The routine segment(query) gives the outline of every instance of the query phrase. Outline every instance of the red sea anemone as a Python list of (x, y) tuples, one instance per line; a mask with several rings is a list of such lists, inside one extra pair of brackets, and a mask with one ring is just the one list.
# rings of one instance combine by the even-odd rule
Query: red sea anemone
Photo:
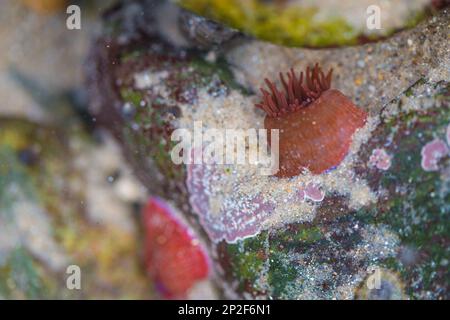
[(255, 106), (262, 109), (267, 113), (264, 123), (265, 127), (269, 132), (268, 142), (270, 143), (270, 129), (279, 129), (280, 140), (279, 145), (279, 157), (280, 169), (275, 176), (282, 177), (291, 177), (297, 175), (306, 169), (315, 174), (319, 174), (340, 164), (348, 152), (354, 132), (363, 126), (367, 117), (367, 113), (354, 105), (351, 100), (337, 90), (330, 89), (332, 73), (332, 69), (325, 75), (317, 63), (312, 69), (308, 67), (305, 75), (302, 71), (298, 77), (292, 68), (287, 74), (288, 82), (281, 72), (280, 79), (284, 90), (279, 90), (275, 84), (266, 78), (265, 80), (270, 92), (262, 88), (263, 100)]
[(188, 225), (179, 218), (177, 212), (161, 199), (157, 198), (151, 198), (148, 202), (144, 210), (144, 222), (146, 234), (145, 250), (146, 258), (146, 266), (149, 274), (155, 283), (156, 287), (165, 298), (185, 299), (190, 289), (198, 282), (207, 279), (209, 272), (209, 265), (207, 252), (200, 243), (198, 239)]

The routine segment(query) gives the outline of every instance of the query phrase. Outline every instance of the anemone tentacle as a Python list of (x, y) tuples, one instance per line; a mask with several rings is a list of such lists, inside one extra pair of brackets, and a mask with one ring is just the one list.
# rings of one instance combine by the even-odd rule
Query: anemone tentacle
[(320, 97), (320, 95), (331, 87), (332, 69), (330, 69), (326, 76), (317, 62), (313, 68), (307, 67), (305, 75), (302, 71), (298, 77), (292, 67), (286, 74), (288, 81), (280, 71), (279, 77), (284, 90), (279, 90), (275, 84), (266, 78), (264, 80), (270, 92), (262, 88), (260, 89), (263, 96), (262, 101), (254, 105), (263, 110), (271, 117), (277, 117), (284, 114), (295, 111), (306, 106)]

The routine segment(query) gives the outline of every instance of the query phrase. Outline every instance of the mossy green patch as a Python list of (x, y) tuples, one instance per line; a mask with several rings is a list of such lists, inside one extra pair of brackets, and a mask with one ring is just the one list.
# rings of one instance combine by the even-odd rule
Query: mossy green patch
[(267, 238), (267, 233), (264, 232), (255, 237), (243, 240), (235, 244), (231, 244), (227, 245), (227, 250), (230, 257), (232, 267), (232, 271), (234, 275), (238, 280), (242, 290), (244, 290), (244, 285), (250, 285), (253, 289), (257, 290), (261, 289), (258, 284), (258, 279), (261, 275), (266, 257), (265, 243)]
[(200, 76), (200, 81), (198, 85), (206, 86), (210, 83), (212, 76), (217, 76), (223, 83), (227, 87), (233, 89), (238, 90), (245, 94), (248, 94), (248, 91), (236, 82), (232, 73), (226, 61), (223, 57), (219, 57), (216, 62), (209, 62), (203, 59), (195, 58), (190, 62), (190, 66), (192, 67), (194, 72), (198, 73)]
[(269, 258), (270, 264), (268, 281), (271, 288), (271, 296), (276, 299), (283, 298), (287, 293), (288, 288), (293, 285), (291, 284), (297, 280), (298, 272), (294, 264), (292, 264), (290, 260), (289, 254), (282, 252), (271, 250)]
[(338, 45), (347, 45), (356, 43), (358, 34), (346, 21), (341, 18), (331, 18), (325, 21), (321, 21), (314, 19), (318, 9), (313, 7), (309, 8), (300, 8), (284, 7), (271, 4), (256, 0), (246, 1), (232, 0), (228, 1), (216, 0), (179, 0), (179, 3), (184, 7), (197, 13), (211, 18), (224, 23), (262, 39), (289, 46), (301, 46), (322, 47)]
[(38, 267), (29, 254), (24, 248), (19, 247), (11, 252), (6, 263), (2, 266), (0, 266), (0, 293), (4, 298), (13, 299), (37, 299), (49, 297), (48, 289), (44, 284)]
[(143, 95), (140, 91), (134, 90), (130, 88), (122, 88), (120, 91), (121, 99), (122, 97), (123, 101), (131, 103), (136, 108), (140, 106), (140, 102), (142, 101), (144, 96)]

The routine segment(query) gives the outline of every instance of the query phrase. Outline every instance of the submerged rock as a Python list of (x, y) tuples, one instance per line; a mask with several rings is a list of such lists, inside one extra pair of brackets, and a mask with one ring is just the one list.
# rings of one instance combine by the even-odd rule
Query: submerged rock
[[(426, 171), (421, 165), (421, 149), (435, 138), (446, 142), (450, 120), (448, 46), (441, 40), (447, 37), (449, 12), (444, 10), (437, 16), (384, 42), (357, 47), (313, 52), (299, 49), (289, 49), (254, 41), (244, 42), (229, 48), (215, 48), (212, 60), (210, 52), (189, 50), (163, 39), (157, 28), (136, 41), (120, 42), (130, 31), (117, 26), (113, 33), (106, 33), (97, 40), (92, 50), (87, 70), (92, 114), (118, 138), (139, 179), (152, 194), (168, 201), (183, 214), (185, 221), (205, 243), (212, 265), (210, 277), (223, 297), (290, 299), (417, 298), (449, 299), (448, 268), (450, 223), (449, 154), (436, 158), (437, 171)], [(275, 66), (295, 66), (300, 59), (304, 65), (327, 59), (327, 66), (343, 70), (336, 85), (368, 113), (366, 125), (354, 133), (348, 155), (335, 169), (316, 175), (305, 172), (289, 179), (261, 175), (259, 165), (174, 164), (171, 153), (175, 144), (170, 137), (176, 128), (195, 129), (195, 121), (202, 121), (201, 129), (263, 129), (264, 115), (254, 105), (259, 99), (255, 89), (261, 85), (262, 75)], [(423, 41), (436, 55), (431, 56), (417, 54), (426, 50)], [(367, 67), (355, 68), (353, 64), (363, 60)], [(414, 62), (397, 59), (410, 55), (414, 57)], [(377, 65), (370, 65), (374, 61), (385, 61)], [(106, 16), (105, 26), (112, 23)], [(372, 99), (375, 91), (379, 98)]]

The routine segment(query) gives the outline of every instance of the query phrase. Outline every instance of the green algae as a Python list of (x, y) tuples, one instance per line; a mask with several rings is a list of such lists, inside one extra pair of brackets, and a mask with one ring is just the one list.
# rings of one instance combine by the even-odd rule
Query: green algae
[(245, 88), (238, 84), (234, 78), (233, 74), (229, 68), (228, 64), (223, 57), (219, 57), (216, 62), (209, 62), (203, 59), (198, 58), (194, 58), (190, 63), (190, 67), (201, 76), (201, 79), (199, 85), (205, 86), (208, 85), (214, 76), (217, 76), (224, 85), (229, 88), (237, 90), (244, 94), (250, 94)]
[[(392, 155), (392, 164), (389, 170), (385, 172), (374, 182), (380, 190), (386, 190), (388, 197), (375, 206), (360, 210), (355, 214), (362, 222), (376, 225), (381, 224), (386, 225), (399, 236), (402, 248), (408, 248), (414, 252), (419, 260), (412, 265), (404, 265), (399, 257), (384, 259), (380, 265), (399, 273), (405, 284), (406, 295), (411, 299), (423, 298), (424, 292), (433, 293), (434, 298), (448, 298), (448, 289), (450, 285), (450, 274), (447, 266), (441, 262), (450, 260), (449, 236), (450, 232), (450, 194), (449, 189), (450, 182), (438, 172), (426, 172), (421, 166), (421, 148), (428, 142), (436, 138), (445, 139), (445, 133), (450, 121), (450, 112), (448, 94), (448, 85), (442, 84), (434, 87), (435, 91), (431, 99), (440, 105), (423, 111), (414, 111), (401, 113), (395, 118), (383, 124), (375, 134), (377, 141), (395, 132), (393, 140), (386, 148), (388, 153)], [(404, 93), (411, 98), (415, 93), (415, 88), (425, 82), (420, 81)], [(450, 168), (450, 158), (441, 160), (440, 166)]]
[(286, 243), (286, 245), (290, 245), (292, 243), (302, 243), (306, 244), (315, 242), (320, 240), (323, 238), (323, 234), (318, 226), (305, 226), (296, 231), (284, 232), (277, 236), (280, 242)]
[(205, 0), (180, 0), (179, 3), (184, 7), (197, 13), (211, 18), (217, 20), (262, 39), (270, 41), (278, 44), (290, 46), (299, 46), (322, 47), (341, 45), (348, 45), (357, 43), (357, 34), (350, 25), (340, 18), (331, 18), (326, 21), (316, 21), (314, 18), (317, 12), (317, 8), (304, 8), (300, 9), (286, 8), (264, 3), (260, 1), (254, 0), (244, 2), (236, 0), (227, 1)]
[(268, 280), (271, 290), (270, 294), (273, 298), (277, 299), (281, 298), (286, 297), (287, 290), (292, 283), (297, 280), (298, 272), (294, 265), (289, 261), (291, 260), (289, 255), (285, 253), (281, 252), (272, 251), (269, 258), (270, 264)]
[[(230, 257), (231, 269), (234, 277), (238, 280), (241, 291), (261, 291), (262, 287), (258, 280), (262, 276), (266, 255), (265, 243), (267, 240), (267, 232), (263, 232), (257, 236), (239, 241), (235, 244), (228, 244), (226, 248)], [(253, 290), (249, 290), (246, 286), (250, 286)]]
[[(450, 225), (449, 221), (450, 215), (450, 192), (444, 186), (449, 181), (443, 181), (438, 172), (425, 172), (420, 165), (420, 149), (413, 153), (413, 150), (419, 148), (436, 136), (444, 137), (445, 130), (450, 119), (450, 111), (444, 107), (431, 117), (418, 117), (414, 125), (420, 128), (427, 127), (427, 130), (421, 130), (420, 135), (414, 134), (403, 136), (394, 155), (393, 166), (387, 175), (382, 178), (380, 187), (390, 189), (393, 182), (409, 190), (406, 194), (395, 196), (385, 205), (387, 212), (380, 220), (387, 224), (399, 234), (403, 245), (409, 246), (423, 253), (428, 257), (409, 270), (398, 268), (406, 280), (412, 278), (413, 274), (420, 275), (422, 290), (433, 290), (433, 286), (437, 285), (436, 278), (437, 274), (447, 273), (446, 279), (447, 287), (450, 287), (450, 280), (448, 271), (440, 265), (441, 261), (449, 260), (450, 256), (449, 247), (442, 244), (449, 243)], [(415, 295), (414, 288), (408, 288), (409, 295), (414, 299)], [(448, 160), (443, 165), (450, 166), (450, 161)]]
[(0, 264), (0, 295), (8, 299), (37, 299), (45, 297), (49, 297), (50, 293), (48, 287), (43, 283), (40, 269), (28, 252), (24, 248), (20, 247), (11, 252), (6, 262), (2, 267)]
[(143, 100), (144, 96), (140, 91), (136, 91), (129, 88), (124, 88), (120, 90), (120, 93), (121, 97), (124, 101), (129, 102), (136, 108), (140, 106), (140, 102)]

